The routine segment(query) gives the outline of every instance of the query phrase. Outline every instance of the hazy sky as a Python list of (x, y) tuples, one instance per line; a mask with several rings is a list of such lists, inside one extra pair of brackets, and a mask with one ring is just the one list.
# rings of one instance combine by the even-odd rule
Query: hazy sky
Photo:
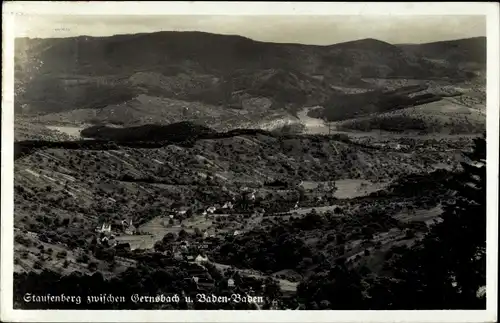
[(162, 31), (202, 31), (223, 34), (237, 34), (261, 41), (298, 43), (324, 45), (364, 38), (373, 38), (392, 43), (419, 43), (482, 36), (486, 36), (486, 16), (442, 16), (438, 15), (428, 16), (363, 16), (359, 15), (345, 16), (208, 16), (74, 16), (65, 16), (27, 16), (18, 18), (15, 22), (16, 36), (36, 38), (77, 36), (81, 35), (96, 36), (108, 36), (116, 34), (125, 34)]

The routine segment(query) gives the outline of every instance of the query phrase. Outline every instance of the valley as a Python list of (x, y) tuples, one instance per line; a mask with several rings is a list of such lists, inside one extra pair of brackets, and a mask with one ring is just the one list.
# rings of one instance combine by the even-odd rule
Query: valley
[[(400, 309), (410, 305), (397, 296), (381, 306), (387, 289), (397, 295), (406, 287), (406, 260), (438, 231), (448, 209), (460, 202), (456, 180), (466, 171), (486, 125), (485, 62), (479, 57), (453, 56), (456, 47), (446, 44), (396, 45), (370, 38), (326, 46), (258, 42), (244, 37), (192, 32), (161, 32), (148, 34), (50, 39), (17, 39), (16, 100), (14, 188), (14, 235), (15, 307), (36, 308), (36, 304), (24, 304), (20, 296), (32, 286), (57, 292), (91, 294), (100, 292), (130, 294), (141, 291), (194, 295), (201, 291), (224, 295), (235, 292), (266, 297), (260, 304), (144, 304), (149, 309), (352, 309), (339, 298), (345, 297), (365, 310), (387, 306)], [(94, 304), (92, 309), (139, 309), (138, 305), (127, 302), (119, 304)], [(472, 64), (443, 64), (435, 63), (448, 58), (471, 60)], [(460, 47), (486, 42), (484, 37), (469, 41), (457, 40)]]

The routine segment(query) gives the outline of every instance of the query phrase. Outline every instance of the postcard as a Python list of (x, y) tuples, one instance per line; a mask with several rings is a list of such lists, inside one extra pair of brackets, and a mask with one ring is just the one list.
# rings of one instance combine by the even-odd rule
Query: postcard
[(493, 3), (122, 2), (36, 2), (10, 1), (3, 8), (1, 320), (9, 322), (497, 322), (499, 77), (499, 4)]

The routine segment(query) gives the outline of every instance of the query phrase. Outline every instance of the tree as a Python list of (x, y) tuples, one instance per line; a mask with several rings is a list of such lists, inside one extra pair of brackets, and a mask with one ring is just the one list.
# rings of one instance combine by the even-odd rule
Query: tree
[(43, 266), (43, 262), (41, 260), (37, 260), (34, 264), (34, 269), (41, 269)]
[(183, 229), (181, 229), (178, 234), (178, 239), (182, 240), (188, 237), (190, 235)]
[[(322, 307), (328, 304), (335, 309), (485, 309), (485, 299), (476, 297), (479, 288), (486, 285), (486, 142), (484, 137), (476, 139), (473, 152), (466, 154), (470, 162), (463, 163), (461, 172), (439, 179), (446, 188), (455, 192), (453, 203), (447, 203), (442, 214), (443, 222), (433, 225), (423, 240), (417, 240), (411, 248), (401, 246), (393, 248), (386, 256), (385, 272), (390, 272), (389, 277), (378, 276), (347, 268), (343, 263), (337, 263), (331, 271), (318, 272), (300, 283), (298, 287), (298, 298), (310, 309)], [(343, 243), (345, 239), (338, 233), (337, 244)]]
[(96, 262), (90, 262), (88, 265), (88, 269), (93, 272), (97, 270), (98, 267), (96, 266), (98, 266)]
[(161, 252), (165, 251), (165, 248), (162, 242), (163, 241), (157, 241), (154, 245), (154, 250), (157, 252)]
[(264, 282), (264, 289), (263, 294), (266, 300), (266, 303), (269, 303), (281, 296), (281, 290), (279, 284), (274, 280), (270, 278), (266, 278)]
[(298, 296), (305, 304), (307, 309), (314, 309), (323, 302), (322, 306), (329, 305), (329, 309), (347, 310), (360, 309), (364, 307), (363, 289), (361, 283), (361, 278), (357, 272), (348, 269), (343, 262), (339, 262), (329, 270), (314, 274), (306, 280), (300, 283), (297, 289)]
[(396, 277), (401, 280), (395, 287), (394, 307), (412, 309), (476, 309), (485, 308), (485, 300), (476, 298), (477, 290), (486, 283), (486, 141), (483, 137), (475, 140), (475, 146), (472, 152), (464, 154), (471, 161), (462, 163), (463, 171), (447, 182), (447, 186), (456, 192), (454, 203), (447, 204), (442, 215), (443, 221), (434, 225), (424, 239), (407, 252), (396, 262), (394, 270)]
[(176, 238), (174, 233), (170, 232), (166, 234), (165, 234), (163, 238), (162, 237), (162, 242), (165, 244), (169, 242), (175, 241), (175, 237)]
[(84, 253), (80, 254), (76, 260), (81, 263), (87, 263), (90, 259), (88, 255)]

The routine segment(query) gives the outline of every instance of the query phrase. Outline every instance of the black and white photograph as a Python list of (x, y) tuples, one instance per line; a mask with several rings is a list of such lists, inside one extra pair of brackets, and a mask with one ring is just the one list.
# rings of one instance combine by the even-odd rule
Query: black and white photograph
[[(126, 9), (128, 3), (49, 3), (53, 11), (31, 2), (11, 2), (3, 11), (9, 22), (10, 53), (4, 48), (4, 62), (2, 116), (2, 320), (47, 320), (51, 313), (60, 313), (59, 320), (107, 320), (101, 313), (116, 309), (121, 316), (105, 316), (115, 321), (208, 321), (205, 311), (214, 310), (233, 323), (259, 311), (271, 311), (286, 321), (335, 321), (341, 318), (334, 311), (348, 311), (352, 322), (364, 312), (412, 310), (398, 321), (418, 320), (419, 311), (471, 311), (475, 316), (460, 315), (453, 320), (497, 322), (498, 138), (498, 11), (498, 3), (434, 3), (426, 14), (426, 3), (356, 3), (342, 12), (342, 4), (281, 3), (274, 10), (260, 2), (252, 12), (248, 3), (179, 3), (199, 11), (175, 10), (175, 3), (129, 3), (137, 9)], [(135, 316), (140, 310), (159, 314), (154, 318)], [(260, 315), (258, 320), (277, 321), (270, 313)], [(84, 314), (63, 314), (70, 310), (86, 310)], [(179, 313), (172, 317), (157, 310)], [(189, 320), (182, 313), (195, 313)]]

